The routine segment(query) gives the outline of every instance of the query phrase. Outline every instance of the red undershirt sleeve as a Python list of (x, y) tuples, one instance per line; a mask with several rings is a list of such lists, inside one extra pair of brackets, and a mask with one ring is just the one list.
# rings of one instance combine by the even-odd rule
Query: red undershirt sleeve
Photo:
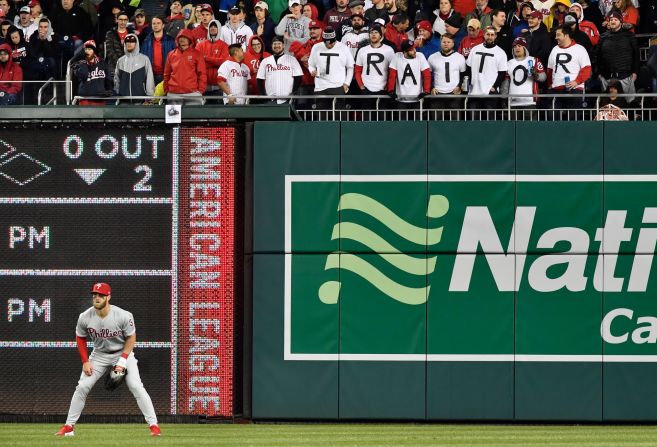
[(77, 347), (82, 363), (85, 363), (89, 361), (87, 344), (86, 342), (86, 338), (78, 336), (76, 336)]

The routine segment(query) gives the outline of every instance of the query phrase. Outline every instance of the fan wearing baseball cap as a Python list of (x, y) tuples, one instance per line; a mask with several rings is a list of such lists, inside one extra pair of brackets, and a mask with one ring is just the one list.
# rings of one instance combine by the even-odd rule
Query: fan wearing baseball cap
[(233, 6), (228, 10), (228, 20), (222, 28), (221, 31), (221, 39), (229, 45), (236, 44), (241, 45), (243, 51), (247, 51), (247, 46), (250, 39), (253, 35), (252, 29), (244, 23), (244, 11), (241, 7)]
[(483, 32), (481, 29), (481, 25), (478, 19), (472, 18), (467, 23), (467, 36), (462, 39), (460, 43), (457, 51), (466, 58), (469, 56), (471, 49), (480, 44), (483, 43)]
[(271, 51), (272, 40), (275, 35), (275, 30), (276, 24), (272, 18), (269, 11), (269, 6), (267, 2), (260, 0), (254, 5), (254, 20), (249, 24), (254, 36), (259, 36), (264, 42), (265, 48), (262, 50)]
[[(97, 53), (97, 46), (95, 40), (87, 40), (83, 45), (83, 59), (72, 64), (71, 69), (78, 82), (78, 96), (97, 97), (111, 95), (113, 84), (110, 69), (105, 61)], [(99, 106), (105, 105), (106, 102), (102, 100), (88, 100), (84, 99), (80, 101), (80, 105)]]
[(543, 14), (539, 11), (535, 10), (530, 13), (527, 19), (528, 23), (528, 28), (526, 32), (521, 33), (518, 37), (522, 37), (526, 39), (529, 45), (528, 49), (530, 54), (535, 57), (546, 63), (548, 57), (552, 48), (552, 40), (546, 26), (543, 22)]
[(22, 6), (19, 11), (19, 15), (17, 23), (15, 24), (17, 28), (21, 31), (27, 43), (29, 43), (29, 40), (32, 35), (37, 29), (38, 25), (33, 19), (31, 14), (31, 10), (29, 6)]
[[(100, 282), (91, 287), (92, 306), (79, 314), (75, 331), (78, 351), (82, 365), (82, 369), (79, 380), (71, 401), (65, 425), (54, 435), (68, 438), (75, 435), (74, 427), (82, 413), (89, 393), (100, 378), (108, 371), (125, 372), (125, 382), (135, 399), (148, 425), (152, 436), (160, 436), (161, 432), (152, 401), (143, 384), (139, 372), (138, 363), (133, 351), (137, 340), (135, 320), (131, 312), (109, 303), (112, 299), (112, 291), (109, 284)], [(93, 352), (89, 355), (87, 345), (88, 338), (93, 342)]]
[(195, 45), (201, 42), (207, 38), (209, 23), (215, 18), (213, 8), (209, 3), (201, 4), (196, 6), (200, 8), (201, 19), (198, 26), (192, 30), (192, 35), (195, 41)]
[(303, 44), (309, 39), (309, 25), (311, 20), (302, 14), (302, 8), (299, 0), (289, 0), (288, 4), (290, 12), (284, 16), (276, 27), (275, 30), (276, 35), (284, 37), (285, 43), (285, 49), (288, 50), (291, 43), (297, 41)]
[(401, 43), (401, 52), (395, 54), (390, 63), (387, 85), (387, 90), (392, 98), (397, 98), (398, 102), (398, 108), (405, 109), (413, 109), (419, 107), (419, 100), (430, 93), (431, 87), (431, 72), (430, 67), (424, 55), (417, 51), (414, 43), (408, 40)]
[(434, 37), (432, 25), (428, 20), (421, 20), (416, 25), (416, 36), (415, 43), (417, 50), (423, 54), (428, 59), (433, 54), (440, 51), (440, 43), (438, 39)]
[[(640, 63), (638, 45), (636, 37), (632, 31), (623, 27), (622, 14), (614, 10), (608, 16), (608, 32), (603, 34), (598, 46), (597, 58), (599, 77), (603, 90), (606, 90), (608, 84), (611, 79), (617, 79), (620, 83), (624, 92), (630, 94), (636, 93), (635, 83), (639, 71)], [(631, 102), (635, 97), (628, 97), (626, 101)]]
[[(387, 93), (386, 89), (390, 62), (396, 54), (391, 46), (383, 43), (384, 35), (383, 27), (380, 24), (376, 23), (369, 28), (369, 36), (370, 44), (360, 49), (356, 55), (355, 70), (355, 77), (357, 84), (363, 95), (382, 95)], [(376, 106), (377, 99), (365, 99), (359, 100), (358, 104), (365, 109), (370, 109)]]

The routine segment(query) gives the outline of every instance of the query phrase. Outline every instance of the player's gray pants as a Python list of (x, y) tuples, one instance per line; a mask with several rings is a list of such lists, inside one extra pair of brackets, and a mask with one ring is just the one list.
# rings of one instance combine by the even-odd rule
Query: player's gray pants
[[(118, 361), (120, 353), (112, 355), (93, 351), (90, 357), (90, 361), (92, 365), (93, 372), (91, 376), (87, 376), (82, 371), (78, 384), (72, 398), (66, 423), (68, 425), (75, 425), (81, 414), (85, 404), (87, 396), (97, 381), (102, 377), (104, 373)], [(127, 374), (125, 378), (126, 384), (134, 396), (139, 407), (149, 425), (157, 424), (157, 419), (151, 399), (144, 387), (141, 381), (137, 364), (139, 363), (132, 352), (127, 360)]]

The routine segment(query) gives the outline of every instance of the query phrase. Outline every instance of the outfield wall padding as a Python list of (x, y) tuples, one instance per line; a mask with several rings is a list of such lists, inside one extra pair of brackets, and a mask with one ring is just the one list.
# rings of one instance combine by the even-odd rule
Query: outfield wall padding
[(395, 123), (260, 123), (255, 124), (254, 169), (253, 330), (253, 419), (547, 421), (657, 421), (655, 374), (657, 370), (657, 311), (653, 259), (657, 234), (657, 157), (651, 147), (657, 127), (653, 123), (425, 122)]

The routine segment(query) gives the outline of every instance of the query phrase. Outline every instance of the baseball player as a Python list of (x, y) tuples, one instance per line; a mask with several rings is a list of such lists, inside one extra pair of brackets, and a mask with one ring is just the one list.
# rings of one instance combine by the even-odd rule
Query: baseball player
[[(152, 402), (141, 381), (137, 361), (133, 351), (136, 341), (136, 330), (133, 315), (129, 312), (114, 305), (110, 305), (111, 289), (107, 283), (96, 283), (91, 287), (93, 306), (80, 314), (76, 328), (76, 340), (82, 363), (82, 372), (71, 402), (66, 423), (55, 435), (60, 436), (73, 436), (75, 424), (79, 418), (84, 407), (87, 396), (97, 381), (111, 368), (117, 371), (126, 371), (125, 380), (148, 424), (152, 436), (160, 436), (161, 432)], [(86, 342), (88, 336), (93, 341), (94, 347), (91, 355), (88, 355)]]
[[(279, 36), (274, 36), (272, 43), (272, 50), (273, 54), (262, 61), (258, 70), (257, 75), (259, 94), (274, 97), (291, 95), (299, 86), (303, 73), (301, 66), (295, 57), (284, 52), (285, 45), (283, 37)], [(278, 100), (278, 103), (282, 103), (287, 102), (287, 100)]]
[(250, 71), (247, 65), (243, 63), (244, 57), (244, 52), (240, 44), (233, 44), (229, 46), (230, 58), (221, 65), (218, 70), (218, 84), (224, 95), (224, 104), (246, 104), (246, 98), (236, 98), (235, 95), (240, 96), (247, 95), (248, 85), (248, 80), (251, 79)]

